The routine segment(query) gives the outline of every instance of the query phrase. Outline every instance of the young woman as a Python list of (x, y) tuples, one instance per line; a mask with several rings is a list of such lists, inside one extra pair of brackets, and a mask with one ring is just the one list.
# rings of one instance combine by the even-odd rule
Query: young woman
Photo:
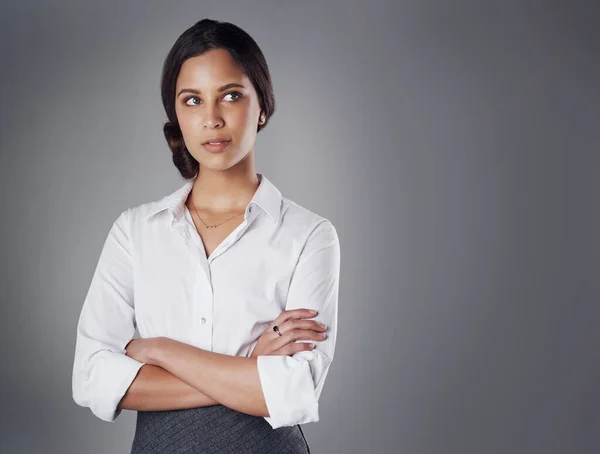
[[(267, 125), (275, 106), (270, 74), (261, 50), (248, 34), (233, 24), (203, 19), (180, 35), (163, 64), (162, 97), (168, 120), (163, 129), (175, 164), (186, 183), (167, 197), (124, 210), (113, 223), (102, 250), (79, 318), (73, 374), (73, 398), (105, 421), (115, 421), (123, 409), (137, 410), (137, 424), (131, 452), (148, 454), (163, 452), (310, 453), (299, 424), (319, 421), (318, 402), (334, 353), (337, 329), (340, 246), (333, 223), (284, 197), (274, 184), (255, 170), (254, 146), (257, 133)], [(141, 337), (133, 339), (136, 327)]]

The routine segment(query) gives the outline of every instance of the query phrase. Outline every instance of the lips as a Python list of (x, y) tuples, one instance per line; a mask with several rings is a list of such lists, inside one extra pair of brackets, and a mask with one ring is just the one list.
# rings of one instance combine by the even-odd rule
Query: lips
[(214, 144), (216, 145), (225, 142), (229, 142), (230, 140), (231, 139), (221, 138), (223, 137), (219, 137), (217, 138), (212, 138), (204, 142), (203, 145), (210, 144)]
[(231, 142), (231, 140), (222, 139), (221, 137), (216, 139), (211, 139), (210, 141), (203, 144), (204, 149), (211, 153), (217, 153), (221, 152), (227, 148)]

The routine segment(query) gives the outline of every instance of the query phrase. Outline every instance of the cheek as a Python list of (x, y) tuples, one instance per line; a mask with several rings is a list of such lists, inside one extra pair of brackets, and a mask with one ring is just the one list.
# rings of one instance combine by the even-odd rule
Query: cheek
[(194, 122), (194, 116), (190, 114), (184, 110), (180, 109), (176, 109), (177, 120), (184, 135), (193, 133), (194, 127), (195, 129)]
[(239, 129), (245, 131), (253, 129), (254, 119), (254, 110), (252, 106), (248, 105), (240, 109), (236, 112), (235, 119), (237, 125)]
[(242, 106), (238, 106), (240, 107), (236, 109), (232, 109), (229, 119), (231, 123), (234, 123), (237, 128), (243, 128), (249, 117), (249, 113), (247, 108)]

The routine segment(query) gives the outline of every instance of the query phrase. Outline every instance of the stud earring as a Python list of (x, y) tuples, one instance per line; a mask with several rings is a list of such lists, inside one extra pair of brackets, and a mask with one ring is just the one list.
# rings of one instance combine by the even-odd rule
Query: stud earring
[(263, 114), (261, 114), (260, 119), (261, 124), (265, 122), (265, 115)]

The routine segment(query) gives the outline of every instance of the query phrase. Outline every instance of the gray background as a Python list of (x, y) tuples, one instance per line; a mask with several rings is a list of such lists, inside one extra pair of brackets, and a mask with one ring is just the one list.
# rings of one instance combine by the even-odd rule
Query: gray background
[(267, 175), (287, 197), (330, 219), (337, 226), (343, 252), (337, 353), (321, 399), (321, 422), (303, 426), (314, 453), (595, 453), (600, 451), (600, 243), (599, 175), (600, 163), (600, 17), (592, 2), (414, 1), (397, 2), (145, 2), (5, 2), (1, 8), (0, 197), (2, 396), (0, 451), (10, 453), (126, 453), (133, 437), (136, 412), (124, 411), (115, 424), (105, 423), (71, 401), (71, 375), (77, 319), (110, 223), (126, 208), (165, 196), (181, 184), (161, 131), (164, 116), (159, 95), (160, 68), (169, 48), (184, 30), (203, 17), (231, 21), (248, 31), (262, 47), (272, 71), (278, 110), (256, 144), (257, 170)]

